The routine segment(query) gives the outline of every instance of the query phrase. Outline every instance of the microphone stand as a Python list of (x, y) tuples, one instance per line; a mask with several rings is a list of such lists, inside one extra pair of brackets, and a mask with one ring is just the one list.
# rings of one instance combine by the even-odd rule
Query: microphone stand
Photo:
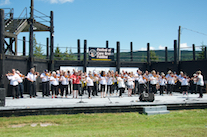
[(111, 102), (108, 103), (112, 104), (112, 102), (108, 96), (108, 100)]
[(83, 101), (82, 102), (82, 98), (83, 94), (81, 92), (81, 100), (77, 103), (88, 103)]

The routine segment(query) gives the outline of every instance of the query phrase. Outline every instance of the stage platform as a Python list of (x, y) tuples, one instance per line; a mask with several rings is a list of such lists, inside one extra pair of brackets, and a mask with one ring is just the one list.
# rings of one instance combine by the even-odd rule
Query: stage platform
[(80, 95), (77, 99), (73, 99), (71, 95), (66, 98), (58, 96), (58, 98), (51, 98), (51, 96), (42, 98), (41, 92), (38, 92), (38, 96), (35, 98), (29, 98), (29, 95), (25, 94), (24, 98), (16, 99), (12, 99), (12, 97), (6, 97), (5, 107), (0, 107), (0, 117), (7, 116), (14, 116), (37, 115), (46, 115), (67, 114), (90, 113), (108, 113), (131, 112), (137, 112), (142, 113), (144, 106), (153, 106), (166, 105), (168, 110), (192, 109), (203, 109), (207, 108), (207, 94), (204, 94), (203, 98), (198, 98), (198, 94), (183, 95), (179, 93), (173, 93), (172, 96), (164, 94), (163, 96), (155, 94), (155, 102), (140, 102), (138, 94), (131, 97), (127, 97), (127, 93), (124, 93), (122, 98), (115, 95), (110, 96), (105, 98), (100, 98), (100, 92), (98, 96), (92, 96), (92, 99), (88, 99), (88, 95), (84, 95), (82, 98), (83, 103), (80, 103), (81, 99)]

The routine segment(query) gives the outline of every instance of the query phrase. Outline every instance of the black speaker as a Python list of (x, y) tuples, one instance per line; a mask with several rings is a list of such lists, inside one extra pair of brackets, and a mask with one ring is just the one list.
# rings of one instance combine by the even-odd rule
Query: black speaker
[(143, 102), (153, 102), (154, 100), (154, 94), (152, 93), (143, 93), (139, 96), (139, 100)]
[(5, 88), (0, 88), (0, 106), (5, 106), (5, 102), (6, 92)]

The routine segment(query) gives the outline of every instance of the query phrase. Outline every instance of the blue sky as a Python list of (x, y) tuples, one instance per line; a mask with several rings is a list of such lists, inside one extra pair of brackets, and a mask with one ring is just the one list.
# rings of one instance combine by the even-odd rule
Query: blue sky
[[(81, 39), (81, 47), (83, 47), (83, 42), (86, 38), (88, 47), (105, 47), (107, 39), (109, 42), (109, 47), (116, 48), (116, 42), (119, 41), (122, 51), (126, 51), (130, 49), (130, 42), (133, 42), (133, 50), (145, 50), (147, 43), (150, 43), (151, 48), (156, 50), (161, 49), (167, 46), (169, 49), (173, 49), (173, 41), (178, 38), (178, 29), (180, 25), (182, 27), (181, 36), (181, 47), (191, 47), (193, 43), (197, 46), (203, 44), (207, 45), (207, 25), (206, 27), (207, 19), (207, 7), (206, 9), (207, 0), (34, 0), (34, 8), (39, 11), (50, 16), (50, 11), (54, 11), (54, 23), (55, 29), (54, 46), (73, 48), (73, 52), (76, 52), (77, 39)], [(18, 17), (24, 8), (27, 7), (28, 17), (29, 15), (30, 0), (0, 0), (0, 8), (14, 8), (14, 17)], [(40, 32), (35, 33), (37, 42), (45, 45), (46, 41), (46, 37), (49, 37), (49, 32)], [(29, 33), (21, 33), (18, 37), (21, 40), (24, 35), (28, 41), (29, 39)], [(18, 41), (18, 52), (22, 52), (22, 46), (21, 41)]]

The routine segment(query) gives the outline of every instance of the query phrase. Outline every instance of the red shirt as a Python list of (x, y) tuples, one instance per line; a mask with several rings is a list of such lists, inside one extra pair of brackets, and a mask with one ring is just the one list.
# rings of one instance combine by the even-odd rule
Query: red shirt
[(80, 84), (80, 81), (81, 77), (73, 74), (73, 75), (70, 76), (71, 80), (72, 78), (72, 83), (75, 84)]

